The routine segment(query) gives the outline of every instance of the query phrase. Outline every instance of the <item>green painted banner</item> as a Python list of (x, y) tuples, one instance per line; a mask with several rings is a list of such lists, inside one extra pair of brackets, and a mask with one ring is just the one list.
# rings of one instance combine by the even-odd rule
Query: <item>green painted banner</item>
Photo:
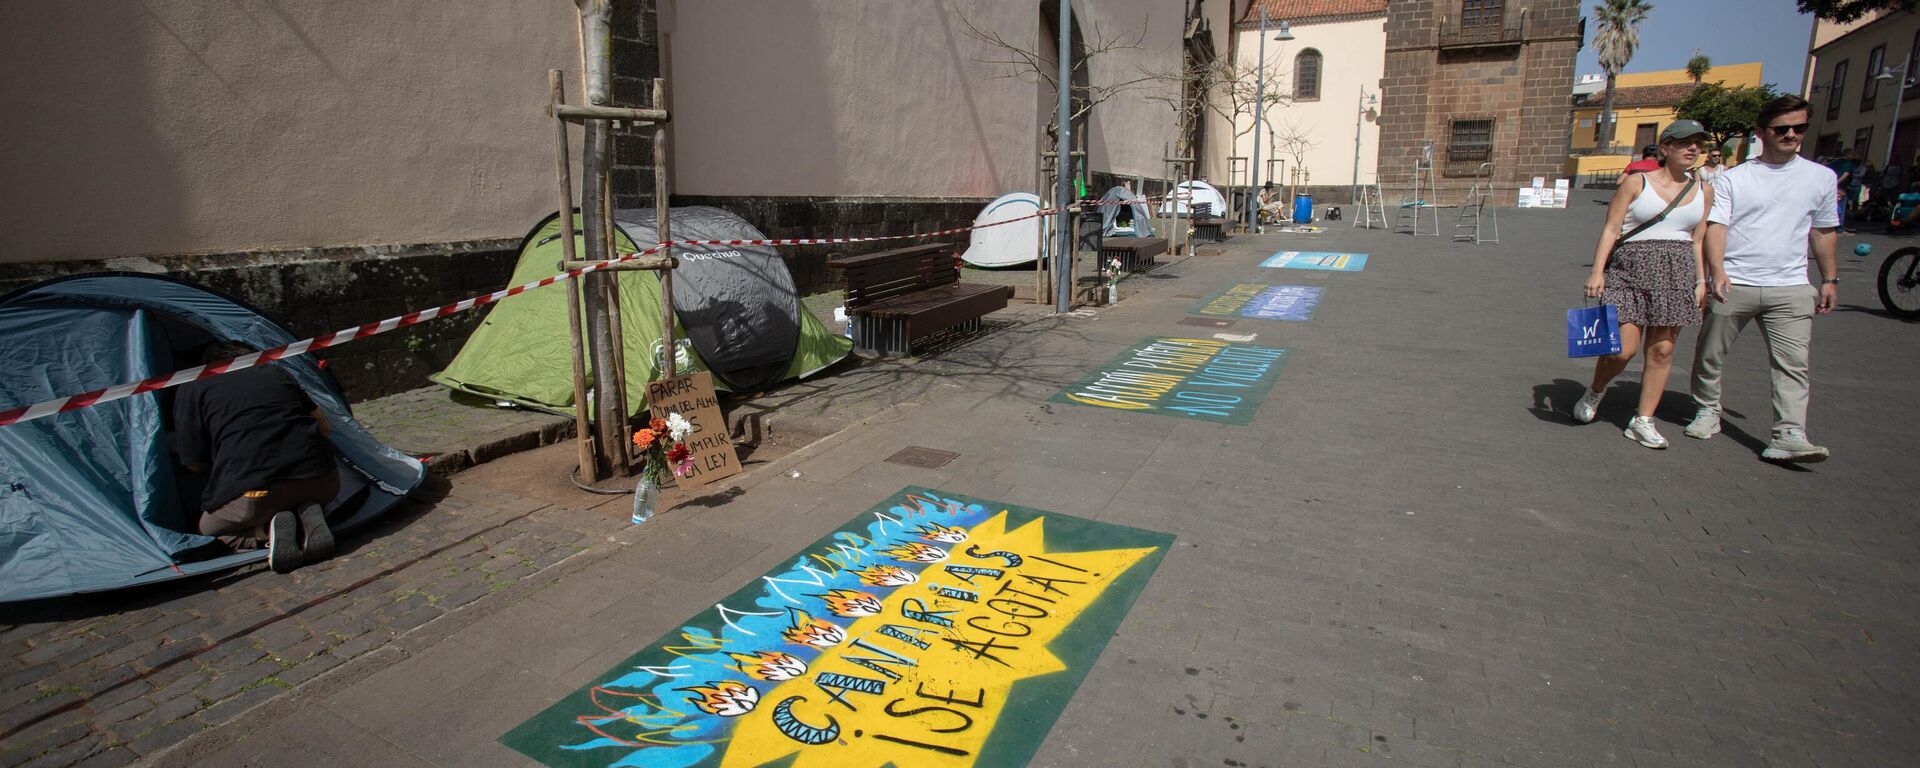
[(1233, 343), (1209, 339), (1149, 338), (1129, 349), (1103, 367), (1051, 397), (1054, 402), (1073, 403), (1120, 410), (1155, 413), (1239, 425), (1248, 424), (1268, 394), (1289, 354), (1285, 349)]
[(842, 768), (1020, 766), (1029, 762), (1174, 540), (1170, 535), (909, 486), (844, 524), (576, 692), (501, 737), (500, 742), (547, 765), (607, 768)]

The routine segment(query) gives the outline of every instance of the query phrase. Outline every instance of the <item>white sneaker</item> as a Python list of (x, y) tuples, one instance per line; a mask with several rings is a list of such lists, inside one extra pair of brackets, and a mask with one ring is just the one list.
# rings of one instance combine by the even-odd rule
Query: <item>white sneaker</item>
[(1589, 391), (1573, 406), (1572, 415), (1578, 423), (1584, 424), (1593, 422), (1597, 416), (1597, 408), (1605, 393)]
[(1772, 440), (1770, 444), (1760, 455), (1763, 460), (1780, 462), (1815, 463), (1826, 460), (1831, 455), (1827, 448), (1815, 445), (1809, 442), (1803, 430), (1797, 429), (1786, 429), (1779, 436)]
[(1705, 407), (1700, 407), (1692, 421), (1685, 427), (1684, 432), (1687, 436), (1699, 439), (1708, 439), (1721, 431), (1720, 415), (1717, 409)]
[(1668, 447), (1668, 441), (1658, 431), (1652, 419), (1644, 416), (1636, 416), (1629, 420), (1628, 426), (1623, 432), (1624, 436), (1637, 442), (1646, 447), (1656, 449), (1664, 449)]

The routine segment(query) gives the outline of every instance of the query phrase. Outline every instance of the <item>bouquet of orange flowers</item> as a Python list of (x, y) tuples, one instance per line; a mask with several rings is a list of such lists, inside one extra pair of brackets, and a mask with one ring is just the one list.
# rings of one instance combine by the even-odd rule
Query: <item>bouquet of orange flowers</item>
[(666, 418), (652, 418), (647, 426), (634, 432), (632, 440), (643, 461), (643, 471), (658, 484), (663, 483), (667, 470), (677, 477), (685, 477), (694, 470), (690, 449), (683, 440), (693, 431), (691, 423), (677, 413), (669, 413)]

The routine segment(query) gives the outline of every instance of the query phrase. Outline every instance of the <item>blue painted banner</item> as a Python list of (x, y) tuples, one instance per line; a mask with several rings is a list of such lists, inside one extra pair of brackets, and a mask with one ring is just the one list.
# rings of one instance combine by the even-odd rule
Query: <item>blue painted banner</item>
[(1312, 286), (1252, 284), (1242, 283), (1230, 287), (1202, 302), (1193, 310), (1194, 314), (1219, 317), (1236, 316), (1247, 318), (1304, 321), (1310, 319), (1324, 289)]
[(1331, 271), (1361, 271), (1365, 266), (1368, 258), (1367, 254), (1351, 253), (1282, 251), (1274, 254), (1261, 263), (1262, 267), (1301, 269)]

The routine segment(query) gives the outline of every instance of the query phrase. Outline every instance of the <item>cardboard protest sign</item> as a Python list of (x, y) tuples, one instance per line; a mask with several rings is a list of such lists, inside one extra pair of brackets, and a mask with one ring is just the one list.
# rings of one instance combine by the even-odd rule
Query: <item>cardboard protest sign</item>
[(727, 437), (727, 425), (717, 403), (717, 396), (710, 373), (702, 371), (695, 373), (648, 383), (647, 401), (651, 417), (665, 419), (669, 413), (677, 413), (693, 424), (695, 430), (685, 441), (691, 452), (692, 470), (678, 480), (683, 487), (698, 487), (737, 474), (740, 470), (739, 458)]

